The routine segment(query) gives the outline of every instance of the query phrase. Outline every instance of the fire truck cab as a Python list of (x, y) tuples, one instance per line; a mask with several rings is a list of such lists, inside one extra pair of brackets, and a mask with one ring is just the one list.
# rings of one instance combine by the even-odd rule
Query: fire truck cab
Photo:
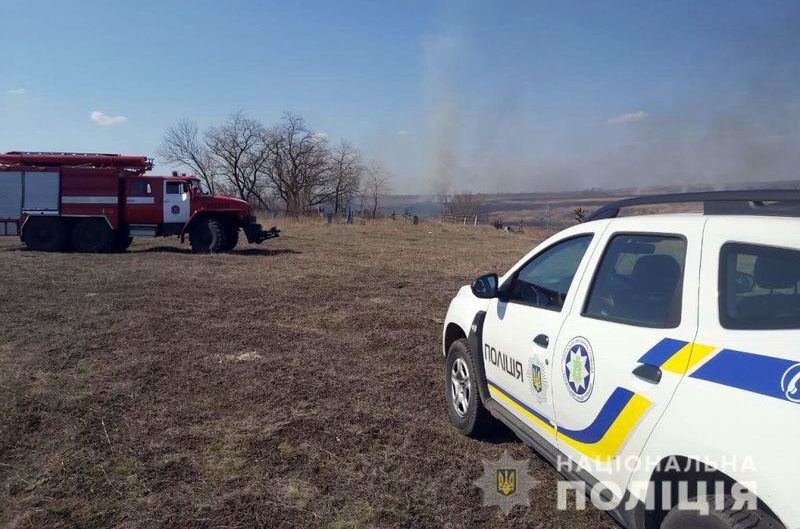
[(248, 202), (228, 197), (204, 193), (197, 179), (187, 176), (151, 176), (144, 174), (152, 168), (152, 161), (145, 157), (109, 154), (8, 152), (0, 155), (0, 235), (18, 235), (30, 249), (46, 251), (63, 251), (72, 249), (83, 252), (125, 251), (135, 237), (178, 236), (182, 242), (188, 234), (192, 250), (199, 253), (226, 251), (236, 247), (240, 228), (250, 243), (260, 243), (279, 234), (278, 229), (262, 230)]

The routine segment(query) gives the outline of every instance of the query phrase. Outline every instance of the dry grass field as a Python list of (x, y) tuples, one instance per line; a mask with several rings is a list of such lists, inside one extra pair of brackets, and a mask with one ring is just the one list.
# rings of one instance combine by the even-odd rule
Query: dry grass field
[[(544, 236), (540, 233), (509, 234), (487, 228), (397, 223), (346, 226), (282, 221), (283, 237), (259, 246), (242, 246), (229, 255), (196, 256), (171, 239), (137, 242), (122, 255), (41, 254), (24, 250), (17, 239), (0, 239), (0, 528), (311, 527), (556, 527), (583, 528), (614, 527), (609, 518), (597, 511), (561, 512), (556, 509), (556, 471), (506, 431), (484, 442), (465, 439), (449, 427), (445, 408), (440, 337), (445, 310), (458, 287), (482, 272), (507, 268)], [(498, 458), (507, 449), (514, 458), (530, 458), (530, 472), (542, 483), (531, 493), (532, 507), (503, 516), (496, 507), (481, 507), (481, 492), (472, 484), (483, 472), (482, 460)]]

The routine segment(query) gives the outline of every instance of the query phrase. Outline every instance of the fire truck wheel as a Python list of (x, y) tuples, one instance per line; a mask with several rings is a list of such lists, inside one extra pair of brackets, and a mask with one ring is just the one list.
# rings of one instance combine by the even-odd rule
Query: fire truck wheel
[(214, 253), (224, 251), (225, 247), (225, 231), (221, 222), (213, 217), (208, 217), (197, 220), (190, 229), (190, 242), (193, 252), (198, 253)]
[(238, 243), (239, 235), (239, 227), (235, 225), (231, 224), (225, 224), (225, 245), (224, 250), (229, 251), (235, 248)]
[(22, 231), (22, 240), (31, 250), (42, 251), (58, 251), (66, 249), (67, 243), (67, 231), (61, 219), (57, 218), (31, 217), (25, 224)]
[(118, 233), (115, 242), (115, 250), (119, 252), (123, 252), (127, 250), (130, 246), (133, 241), (133, 237), (129, 237)]
[(115, 232), (111, 230), (107, 223), (104, 219), (87, 218), (82, 220), (75, 224), (72, 231), (72, 242), (74, 247), (78, 252), (91, 253), (107, 253), (113, 251), (115, 247), (116, 237)]

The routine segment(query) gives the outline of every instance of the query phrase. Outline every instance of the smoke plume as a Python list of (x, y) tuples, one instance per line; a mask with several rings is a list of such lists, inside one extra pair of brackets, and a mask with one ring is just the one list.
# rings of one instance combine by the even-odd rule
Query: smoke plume
[[(644, 94), (634, 105), (603, 116), (583, 116), (572, 114), (562, 123), (549, 116), (541, 119), (529, 93), (536, 85), (514, 86), (514, 78), (494, 80), (481, 86), (495, 87), (495, 105), (475, 106), (461, 88), (482, 75), (480, 71), (460, 71), (463, 48), (470, 35), (428, 37), (423, 44), (430, 147), (429, 173), (432, 191), (438, 195), (449, 191), (508, 192), (573, 190), (598, 187), (620, 188), (709, 184), (720, 187), (800, 179), (800, 62), (797, 57), (800, 44), (800, 9), (768, 22), (753, 22), (721, 33), (714, 45), (719, 64), (711, 66), (712, 71), (698, 72), (689, 91), (676, 79), (673, 98)], [(598, 91), (596, 97), (602, 102), (609, 94)]]

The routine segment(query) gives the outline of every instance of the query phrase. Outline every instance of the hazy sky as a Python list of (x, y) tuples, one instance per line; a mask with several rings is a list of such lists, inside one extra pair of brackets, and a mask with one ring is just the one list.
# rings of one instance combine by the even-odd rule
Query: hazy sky
[(298, 113), (333, 141), (346, 138), (389, 166), (397, 192), (429, 192), (444, 188), (479, 191), (529, 191), (696, 181), (728, 182), (797, 178), (800, 153), (800, 10), (790, 2), (691, 1), (687, 2), (259, 2), (227, 1), (45, 2), (0, 0), (0, 150), (66, 150), (155, 155), (166, 126), (185, 116), (207, 127), (239, 109), (270, 124), (286, 110)]

